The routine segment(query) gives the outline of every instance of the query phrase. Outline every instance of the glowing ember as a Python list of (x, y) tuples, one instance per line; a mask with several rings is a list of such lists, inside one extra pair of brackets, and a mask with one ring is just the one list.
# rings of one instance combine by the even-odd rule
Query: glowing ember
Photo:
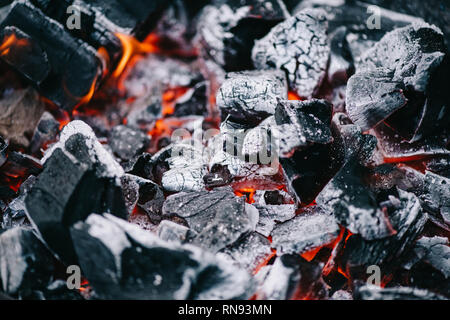
[(288, 94), (288, 100), (305, 100), (303, 99), (299, 96), (299, 95), (292, 91), (289, 91)]
[(5, 36), (0, 47), (0, 54), (1, 56), (6, 55), (9, 53), (11, 48), (14, 47), (21, 47), (29, 45), (29, 42), (25, 39), (18, 39), (15, 34), (12, 34), (8, 36)]

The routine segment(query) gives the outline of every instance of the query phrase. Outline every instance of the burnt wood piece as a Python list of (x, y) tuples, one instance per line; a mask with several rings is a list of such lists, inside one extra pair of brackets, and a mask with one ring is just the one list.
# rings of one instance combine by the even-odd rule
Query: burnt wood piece
[(76, 222), (84, 219), (93, 212), (109, 212), (120, 217), (126, 218), (126, 210), (119, 177), (123, 174), (122, 168), (118, 165), (97, 140), (91, 128), (81, 121), (73, 121), (66, 126), (61, 134), (60, 141), (49, 150), (43, 158), (44, 168), (33, 187), (28, 193), (25, 199), (28, 217), (34, 226), (36, 226), (48, 246), (67, 264), (77, 264), (77, 259), (70, 236), (69, 228)]
[(274, 26), (286, 18), (286, 13), (278, 1), (274, 0), (265, 1), (257, 0), (245, 0), (243, 1), (218, 1), (213, 5), (208, 5), (203, 9), (198, 22), (198, 47), (200, 47), (201, 55), (206, 59), (210, 59), (214, 61), (228, 72), (252, 69), (251, 51), (255, 40), (264, 37), (270, 30)]
[(53, 259), (52, 255), (31, 229), (17, 227), (4, 232), (0, 233), (0, 276), (3, 292), (16, 297), (20, 295), (25, 294), (31, 290), (35, 290), (44, 289), (49, 284), (54, 272)]
[(265, 70), (261, 71), (248, 71), (228, 73), (225, 80), (217, 94), (217, 105), (221, 111), (223, 121), (229, 116), (230, 121), (256, 126), (267, 117), (274, 114), (278, 99), (287, 99), (287, 87), (286, 78), (283, 72), (272, 70)]
[[(372, 128), (383, 120), (405, 139), (413, 143), (447, 126), (450, 107), (450, 95), (445, 88), (444, 84), (449, 67), (442, 31), (436, 27), (423, 23), (416, 23), (409, 26), (397, 29), (387, 34), (362, 56), (362, 60), (357, 66), (357, 72), (349, 81), (347, 89), (347, 110), (351, 119), (364, 130)], [(373, 96), (367, 99), (367, 92), (374, 92)], [(412, 121), (403, 121), (406, 117)], [(386, 97), (390, 97), (386, 104)]]
[(193, 232), (188, 242), (199, 246), (212, 252), (217, 252), (225, 247), (234, 243), (245, 234), (255, 230), (256, 224), (258, 220), (258, 210), (252, 206), (245, 203), (244, 198), (235, 196), (231, 189), (225, 188), (223, 189), (216, 189), (210, 192), (183, 192), (168, 197), (163, 206), (163, 215), (170, 217), (175, 215), (184, 219)]
[(102, 216), (94, 214), (88, 217), (85, 222), (80, 222), (71, 228), (71, 233), (83, 272), (99, 297), (106, 299), (238, 299), (248, 299), (252, 293), (252, 280), (246, 272), (232, 266), (227, 262), (192, 246), (183, 246), (163, 241), (153, 234), (141, 229), (137, 226), (107, 214)]
[(307, 208), (307, 209), (296, 217), (290, 220), (276, 226), (272, 233), (272, 246), (277, 250), (277, 254), (301, 254), (323, 246), (329, 244), (337, 238), (340, 232), (340, 228), (332, 214), (324, 210), (318, 206)]
[(14, 36), (22, 41), (13, 42), (8, 51), (5, 51), (1, 58), (16, 69), (39, 89), (40, 93), (58, 105), (67, 110), (72, 110), (91, 90), (97, 84), (102, 74), (103, 68), (101, 60), (94, 48), (70, 35), (62, 26), (46, 16), (38, 9), (28, 2), (19, 2), (12, 4), (0, 25), (1, 32), (0, 36), (4, 45), (9, 37)]
[(384, 279), (397, 269), (401, 267), (399, 263), (408, 253), (414, 246), (415, 241), (421, 233), (428, 218), (426, 213), (422, 209), (418, 198), (413, 194), (397, 189), (385, 193), (383, 197), (378, 197), (386, 199), (383, 204), (394, 229), (396, 231), (394, 235), (382, 239), (372, 240), (366, 240), (360, 235), (353, 235), (348, 239), (340, 259), (341, 268), (347, 272), (354, 279), (360, 279), (364, 280), (368, 277), (367, 272), (367, 267), (374, 265), (379, 266), (383, 270), (382, 278)]
[(260, 40), (256, 41), (252, 53), (252, 58), (254, 66), (258, 69), (278, 69), (284, 71), (288, 77), (289, 88), (295, 92), (301, 97), (310, 98), (317, 94), (320, 86), (325, 77), (330, 54), (330, 48), (327, 36), (327, 23), (324, 10), (306, 9), (274, 27), (269, 34)]
[(277, 258), (257, 292), (257, 298), (264, 300), (294, 300), (317, 299), (328, 297), (328, 290), (326, 285), (322, 278), (322, 269), (320, 264), (312, 262), (308, 262), (300, 256), (296, 254), (286, 254)]

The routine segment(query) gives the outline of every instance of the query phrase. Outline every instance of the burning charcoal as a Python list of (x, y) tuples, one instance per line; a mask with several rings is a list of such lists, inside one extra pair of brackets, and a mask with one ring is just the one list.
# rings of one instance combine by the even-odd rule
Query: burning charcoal
[[(445, 91), (442, 82), (448, 69), (448, 64), (445, 60), (446, 52), (443, 35), (437, 27), (422, 23), (416, 23), (412, 25), (397, 29), (385, 35), (374, 47), (367, 51), (357, 69), (357, 74), (349, 80), (347, 95), (347, 109), (352, 120), (364, 130), (374, 127), (378, 123), (383, 120), (403, 137), (411, 142), (416, 141), (436, 130), (447, 121), (449, 95)], [(373, 99), (367, 100), (363, 92), (370, 92), (375, 94)], [(380, 97), (389, 97), (387, 105), (380, 105)], [(412, 120), (405, 123), (405, 116)], [(374, 83), (373, 78), (377, 79), (378, 84)]]
[(59, 131), (60, 123), (48, 112), (44, 112), (42, 116), (37, 125), (30, 143), (30, 149), (33, 154), (38, 154), (41, 150), (45, 149), (50, 144), (56, 142)]
[(7, 229), (18, 226), (27, 226), (30, 224), (26, 219), (26, 208), (24, 200), (26, 196), (29, 191), (33, 186), (36, 180), (36, 176), (29, 176), (27, 180), (22, 183), (19, 189), (19, 196), (11, 201), (3, 217), (3, 221), (1, 225), (3, 229)]
[[(95, 49), (80, 40), (74, 38), (64, 29), (62, 25), (47, 17), (38, 9), (28, 2), (20, 1), (15, 1), (10, 7), (0, 24), (2, 32), (1, 36), (3, 43), (7, 43), (8, 39), (18, 39), (16, 42), (12, 41), (6, 54), (1, 56), (3, 60), (15, 68), (26, 78), (32, 81), (34, 85), (38, 87), (41, 94), (67, 110), (71, 110), (78, 104), (94, 89), (103, 72), (101, 60)], [(36, 25), (41, 26), (36, 29)]]
[(251, 55), (251, 51), (254, 41), (263, 37), (278, 23), (284, 20), (286, 15), (280, 2), (275, 0), (264, 1), (256, 0), (247, 0), (243, 1), (220, 1), (215, 5), (206, 6), (203, 10), (198, 23), (198, 45), (202, 51), (202, 56), (207, 59), (211, 59), (227, 71), (236, 71), (248, 69), (252, 68)]
[[(299, 145), (298, 148), (313, 144), (327, 144), (333, 141), (331, 134), (329, 125), (331, 121), (332, 106), (324, 100), (318, 100), (314, 99), (306, 102), (300, 101), (279, 101), (275, 114), (275, 118), (277, 125), (292, 124), (296, 129), (301, 142), (303, 142), (303, 145)], [(292, 150), (290, 150), (290, 154), (292, 154)], [(279, 130), (283, 133), (283, 130)]]
[(295, 203), (293, 199), (288, 193), (283, 190), (256, 190), (256, 191), (253, 198), (254, 198), (255, 202), (256, 203), (260, 205), (275, 205), (290, 204)]
[(279, 71), (268, 71), (248, 71), (228, 73), (225, 81), (217, 94), (217, 105), (221, 110), (223, 120), (228, 116), (231, 121), (240, 122), (255, 126), (269, 116), (274, 114), (278, 99), (287, 99), (287, 89), (285, 75)]
[(93, 214), (84, 222), (80, 222), (71, 228), (71, 232), (82, 269), (85, 275), (99, 297), (109, 299), (205, 299), (222, 298), (226, 299), (239, 298), (245, 299), (251, 295), (251, 279), (247, 273), (222, 262), (213, 256), (191, 246), (187, 247), (165, 242), (161, 240), (153, 234), (140, 229), (140, 228), (108, 214), (102, 216)]
[(138, 129), (144, 128), (145, 129), (150, 129), (154, 127), (156, 120), (162, 118), (162, 100), (161, 89), (160, 87), (156, 87), (147, 94), (140, 98), (135, 101), (131, 106), (131, 110), (127, 116), (126, 121), (128, 126)]
[(209, 173), (204, 176), (203, 179), (206, 187), (209, 188), (213, 188), (222, 186), (226, 185), (231, 182), (233, 177), (232, 176), (227, 166), (223, 166), (218, 164), (214, 164), (216, 165), (213, 165)]
[(127, 171), (129, 173), (150, 180), (154, 181), (159, 184), (161, 183), (162, 177), (164, 173), (170, 169), (167, 160), (170, 157), (172, 148), (171, 146), (161, 149), (161, 150), (152, 156), (149, 154), (145, 153), (138, 157), (138, 159), (131, 165), (131, 169)]
[(193, 115), (206, 116), (208, 115), (208, 94), (209, 90), (207, 82), (200, 82), (186, 92), (182, 97), (178, 98), (175, 104), (173, 116), (176, 117), (180, 117)]
[[(418, 240), (413, 250), (412, 258), (408, 259), (404, 267), (410, 271), (409, 278), (410, 283), (414, 283), (415, 286), (431, 290), (435, 292), (441, 293), (449, 297), (450, 295), (450, 286), (449, 282), (450, 274), (450, 251), (448, 238), (442, 237), (435, 237), (431, 238), (423, 237)], [(427, 277), (423, 277), (426, 273)]]
[(364, 285), (357, 288), (353, 295), (356, 300), (447, 300), (445, 297), (435, 294), (429, 291), (410, 287), (405, 287), (383, 288), (377, 286), (369, 285)]
[(7, 151), (9, 144), (8, 142), (4, 140), (4, 139), (0, 134), (0, 168), (6, 162), (7, 158)]
[(122, 125), (114, 127), (111, 131), (109, 139), (109, 144), (112, 150), (120, 159), (125, 160), (129, 160), (143, 151), (148, 144), (149, 140), (148, 136), (141, 131)]
[(158, 222), (161, 220), (161, 212), (163, 203), (165, 199), (162, 189), (152, 181), (129, 174), (126, 174), (121, 177), (121, 182), (126, 206), (129, 214), (132, 213), (136, 205), (147, 213), (151, 220)]
[(35, 90), (31, 88), (21, 90), (16, 90), (1, 100), (0, 101), (0, 134), (2, 135), (12, 143), (24, 147), (28, 147), (30, 143), (28, 136), (31, 136), (34, 129), (37, 125), (41, 116), (44, 111), (44, 106)]
[(31, 230), (17, 227), (4, 232), (0, 234), (0, 276), (2, 283), (2, 288), (3, 292), (13, 295), (18, 295), (31, 290), (45, 288), (50, 281), (53, 274), (53, 258), (50, 253)]
[(322, 268), (318, 264), (308, 262), (298, 255), (292, 255), (286, 254), (277, 258), (275, 262), (257, 293), (258, 299), (269, 300), (274, 300), (319, 299), (328, 296), (326, 286), (321, 277)]
[(189, 230), (190, 229), (186, 227), (174, 222), (167, 220), (162, 220), (158, 227), (158, 235), (162, 240), (170, 242), (176, 242), (181, 243), (185, 242), (188, 236)]
[(291, 204), (281, 205), (265, 205), (258, 204), (254, 205), (258, 210), (259, 212), (259, 219), (258, 223), (256, 227), (256, 231), (267, 237), (271, 235), (272, 231), (277, 223), (282, 223), (291, 219), (295, 217), (296, 206)]
[(320, 207), (310, 207), (293, 219), (276, 226), (272, 233), (272, 244), (276, 249), (278, 254), (296, 254), (301, 254), (323, 246), (328, 244), (335, 240), (339, 235), (340, 229), (334, 217)]
[(446, 178), (450, 179), (450, 156), (445, 157), (430, 159), (431, 160), (426, 163), (426, 167), (428, 171), (435, 173)]
[(347, 81), (354, 72), (353, 57), (351, 52), (349, 46), (348, 42), (346, 38), (348, 32), (347, 27), (343, 26), (334, 31), (330, 38), (330, 60), (328, 68), (328, 82), (334, 87), (342, 84), (346, 84)]
[(272, 251), (270, 247), (270, 243), (268, 239), (255, 232), (253, 232), (241, 240), (230, 246), (222, 250), (221, 253), (227, 254), (235, 261), (238, 266), (246, 270), (251, 273), (256, 271), (258, 267), (264, 263), (272, 254)]
[(384, 202), (393, 228), (396, 232), (395, 234), (384, 239), (372, 240), (366, 240), (360, 235), (353, 235), (348, 239), (342, 256), (343, 270), (347, 270), (353, 279), (360, 277), (364, 279), (367, 275), (366, 271), (368, 266), (375, 265), (380, 266), (385, 274), (393, 269), (398, 268), (398, 260), (414, 246), (414, 241), (422, 231), (428, 216), (423, 211), (417, 198), (413, 194), (401, 190), (397, 190), (398, 195), (387, 195), (388, 201)]
[(275, 68), (286, 72), (288, 79), (290, 89), (296, 92), (300, 97), (310, 98), (316, 94), (326, 74), (327, 65), (329, 60), (330, 50), (327, 37), (327, 22), (324, 16), (325, 12), (321, 10), (310, 9), (306, 9), (274, 27), (267, 36), (255, 42), (252, 54), (253, 63), (257, 69), (270, 69)]
[(255, 230), (258, 217), (258, 211), (252, 206), (245, 203), (243, 198), (235, 196), (233, 192), (229, 189), (216, 189), (210, 192), (206, 191), (185, 193), (179, 193), (168, 197), (163, 206), (163, 213), (166, 217), (175, 215), (185, 219), (188, 225), (196, 234), (189, 241), (194, 244), (202, 247), (209, 251), (216, 252), (237, 241), (242, 235)]
[[(16, 192), (20, 185), (25, 179), (31, 175), (36, 176), (40, 174), (42, 170), (42, 166), (39, 160), (31, 156), (18, 152), (10, 151), (7, 155), (7, 159), (1, 168), (0, 173), (0, 183), (7, 186)], [(7, 199), (12, 197), (4, 197)]]
[(343, 290), (338, 290), (331, 296), (330, 300), (353, 300), (352, 294), (350, 292)]
[(348, 82), (348, 87), (346, 95), (346, 103), (348, 113), (351, 119), (365, 131), (375, 126), (397, 110), (405, 106), (408, 100), (404, 94), (405, 88), (403, 82), (393, 80), (394, 76), (393, 72), (387, 69), (378, 68), (377, 70), (366, 72), (360, 72), (351, 77)]
[(113, 158), (102, 146), (96, 138), (91, 128), (81, 121), (73, 121), (66, 126), (61, 134), (60, 141), (47, 151), (42, 161), (45, 163), (43, 172), (39, 175), (35, 184), (25, 198), (28, 218), (38, 230), (50, 248), (65, 262), (69, 264), (76, 264), (76, 258), (68, 228), (77, 221), (83, 220), (93, 212), (110, 212), (121, 217), (126, 217), (126, 210), (120, 185), (120, 177), (123, 173), (123, 169), (115, 162)]

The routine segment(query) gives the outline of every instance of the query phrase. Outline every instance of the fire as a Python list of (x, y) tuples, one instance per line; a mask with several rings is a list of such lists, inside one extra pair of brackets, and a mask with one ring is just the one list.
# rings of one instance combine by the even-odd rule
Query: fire
[(257, 190), (253, 188), (243, 188), (241, 189), (235, 190), (234, 192), (236, 196), (241, 197), (245, 196), (246, 198), (246, 202), (251, 204), (255, 202), (254, 198), (254, 194), (255, 194)]
[(29, 43), (27, 39), (18, 39), (15, 34), (8, 35), (10, 36), (5, 35), (5, 36), (0, 47), (0, 56), (2, 56), (7, 55), (10, 51), (11, 47), (20, 47), (27, 46)]
[(163, 105), (162, 112), (163, 116), (168, 116), (172, 115), (175, 111), (175, 106), (176, 100), (185, 94), (189, 89), (190, 88), (182, 87), (177, 87), (173, 88), (170, 88), (166, 90), (163, 94), (162, 99), (162, 107)]
[(303, 99), (296, 93), (292, 91), (289, 91), (288, 94), (288, 100), (305, 100)]
[(113, 78), (118, 78), (123, 72), (127, 66), (131, 58), (135, 55), (142, 55), (148, 53), (157, 52), (158, 48), (154, 44), (150, 42), (140, 42), (131, 36), (118, 33), (114, 34), (118, 37), (122, 45), (123, 51), (122, 57), (113, 73)]
[(276, 255), (276, 250), (274, 249), (273, 248), (271, 254), (268, 255), (265, 260), (256, 267), (253, 271), (253, 275), (256, 275), (264, 266), (268, 265), (268, 264)]

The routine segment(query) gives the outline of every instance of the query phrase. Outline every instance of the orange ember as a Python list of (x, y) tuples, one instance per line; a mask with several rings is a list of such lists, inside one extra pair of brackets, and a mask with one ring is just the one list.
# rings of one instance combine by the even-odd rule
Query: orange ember
[(288, 100), (303, 100), (298, 94), (292, 91), (289, 91), (288, 94)]
[(253, 188), (241, 188), (243, 189), (235, 190), (234, 191), (235, 195), (239, 197), (245, 196), (246, 198), (246, 202), (251, 204), (255, 202), (254, 197), (254, 195), (257, 190)]
[(10, 48), (14, 46), (15, 47), (21, 47), (26, 46), (29, 44), (28, 40), (24, 39), (18, 39), (15, 34), (12, 34), (8, 36), (5, 36), (0, 47), (0, 54), (1, 56), (6, 55), (10, 52)]
[(162, 99), (162, 107), (163, 105), (162, 112), (163, 116), (168, 116), (172, 115), (175, 111), (175, 104), (178, 98), (182, 97), (182, 96), (190, 89), (186, 87), (177, 87), (173, 88), (170, 88), (166, 90), (163, 94)]
[(265, 260), (256, 267), (253, 271), (253, 275), (256, 275), (264, 266), (268, 265), (268, 264), (272, 258), (276, 256), (276, 250), (274, 249), (273, 248), (271, 254), (268, 255)]

